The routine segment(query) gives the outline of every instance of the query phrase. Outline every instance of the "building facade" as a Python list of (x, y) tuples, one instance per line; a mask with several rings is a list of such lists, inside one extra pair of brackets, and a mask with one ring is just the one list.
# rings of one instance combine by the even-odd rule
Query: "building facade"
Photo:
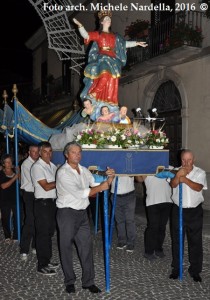
[[(149, 45), (147, 52), (135, 51), (127, 54), (131, 57), (130, 64), (128, 56), (128, 67), (124, 70), (120, 81), (119, 94), (119, 104), (128, 106), (129, 116), (133, 116), (132, 111), (140, 106), (145, 116), (151, 107), (156, 107), (160, 115), (166, 118), (165, 129), (170, 140), (170, 164), (178, 165), (177, 154), (181, 148), (191, 148), (196, 156), (196, 164), (207, 172), (208, 186), (210, 186), (210, 160), (207, 159), (210, 146), (210, 137), (208, 128), (210, 127), (210, 87), (208, 78), (210, 77), (210, 21), (200, 10), (201, 1), (187, 1), (188, 5), (193, 6), (179, 7), (179, 1), (164, 1), (166, 6), (170, 4), (173, 9), (172, 12), (149, 9), (155, 5), (160, 5), (161, 1), (144, 0), (139, 3), (134, 2), (131, 8), (131, 1), (123, 1), (123, 6), (127, 5), (129, 9), (116, 9), (120, 1), (112, 0), (111, 3), (115, 8), (112, 19), (112, 30), (124, 36), (126, 27), (137, 20), (149, 20), (149, 32), (144, 36), (135, 38), (147, 41)], [(82, 87), (83, 73), (79, 72), (69, 69), (70, 65), (68, 60), (61, 61), (55, 51), (49, 48), (46, 31), (43, 26), (25, 43), (33, 52), (33, 89), (39, 93), (49, 93), (53, 86), (55, 96), (59, 95), (58, 91), (71, 94), (72, 99), (77, 99)], [(184, 19), (186, 31), (181, 35), (187, 34), (189, 27), (202, 32), (203, 39), (200, 44), (191, 37), (192, 43), (185, 37), (186, 41), (179, 46), (169, 49), (171, 40), (168, 35), (174, 22), (181, 23)], [(88, 31), (95, 31), (95, 10), (90, 8), (87, 3), (88, 11), (79, 11), (67, 14), (72, 28), (76, 28), (71, 21), (74, 16), (82, 23)], [(204, 208), (210, 210), (210, 192), (206, 190)], [(95, 6), (98, 1), (91, 1)], [(102, 6), (108, 1), (101, 1)], [(168, 21), (169, 19), (174, 20), (172, 23)], [(50, 82), (50, 78), (55, 80)], [(139, 60), (140, 55), (143, 59)], [(46, 86), (46, 77), (48, 81)]]

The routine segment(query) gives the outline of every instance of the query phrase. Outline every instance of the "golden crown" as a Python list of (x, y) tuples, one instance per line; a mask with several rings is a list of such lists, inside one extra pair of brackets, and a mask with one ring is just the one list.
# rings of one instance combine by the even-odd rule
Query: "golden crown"
[(112, 12), (109, 10), (101, 10), (98, 14), (99, 19), (103, 18), (104, 17), (109, 16), (111, 19), (112, 15)]

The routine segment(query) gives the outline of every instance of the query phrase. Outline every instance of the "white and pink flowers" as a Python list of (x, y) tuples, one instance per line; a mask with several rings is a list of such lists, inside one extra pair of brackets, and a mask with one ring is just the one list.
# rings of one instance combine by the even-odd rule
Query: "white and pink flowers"
[(137, 147), (147, 146), (148, 148), (151, 146), (161, 146), (166, 147), (169, 142), (169, 140), (164, 132), (160, 130), (152, 130), (147, 132), (143, 134), (138, 130), (133, 128), (119, 129), (115, 128), (111, 128), (110, 130), (105, 131), (101, 131), (93, 129), (85, 129), (76, 135), (75, 140), (82, 145), (85, 144), (92, 145), (96, 145), (97, 148), (103, 148), (108, 145), (117, 146), (125, 149), (127, 148), (134, 147), (139, 148)]

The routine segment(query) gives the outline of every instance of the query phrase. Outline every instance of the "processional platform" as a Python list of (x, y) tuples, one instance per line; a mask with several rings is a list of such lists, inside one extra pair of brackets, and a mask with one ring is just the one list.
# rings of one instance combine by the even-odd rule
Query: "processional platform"
[[(122, 149), (83, 149), (82, 152), (82, 158), (80, 164), (86, 167), (95, 166), (100, 166), (100, 169), (105, 171), (107, 167), (114, 168), (117, 175), (130, 175), (128, 176), (137, 175), (153, 175), (156, 173), (158, 166), (163, 166), (167, 168), (169, 164), (169, 149), (152, 150)], [(65, 161), (63, 151), (53, 151), (53, 158), (52, 160), (54, 164), (59, 165), (63, 164)]]

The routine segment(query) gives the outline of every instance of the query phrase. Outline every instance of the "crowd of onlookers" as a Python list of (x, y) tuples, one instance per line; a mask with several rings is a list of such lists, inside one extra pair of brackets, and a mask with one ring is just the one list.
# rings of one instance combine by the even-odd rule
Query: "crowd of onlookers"
[[(158, 178), (154, 176), (116, 176), (115, 171), (111, 166), (107, 168), (105, 180), (101, 183), (97, 183), (92, 173), (85, 167), (80, 165), (82, 154), (81, 146), (75, 142), (70, 142), (65, 146), (64, 151), (66, 162), (58, 168), (52, 162), (52, 148), (50, 142), (42, 142), (38, 145), (30, 145), (27, 150), (19, 159), (19, 168), (14, 168), (13, 156), (9, 154), (1, 154), (0, 181), (0, 198), (1, 220), (5, 239), (5, 243), (20, 242), (20, 258), (27, 261), (30, 250), (37, 255), (37, 272), (42, 275), (55, 276), (59, 263), (51, 261), (52, 255), (52, 238), (57, 228), (60, 257), (65, 279), (66, 291), (70, 293), (75, 293), (74, 285), (76, 278), (73, 268), (73, 245), (76, 245), (82, 269), (82, 287), (93, 293), (99, 293), (100, 289), (94, 284), (94, 267), (89, 212), (91, 207), (91, 214), (95, 222), (95, 213), (96, 195), (102, 195), (102, 191), (109, 190), (110, 200), (115, 207), (115, 219), (118, 239), (117, 248), (132, 253), (135, 249), (136, 232), (135, 221), (136, 196), (135, 189), (135, 181), (144, 183), (146, 190), (146, 201), (147, 225), (144, 236), (144, 257), (151, 261), (165, 256), (163, 247), (165, 236), (166, 226), (169, 220), (171, 224), (172, 248), (172, 272), (169, 277), (176, 280), (179, 276), (179, 185), (182, 184), (183, 190), (183, 236), (187, 235), (190, 265), (188, 270), (194, 281), (198, 282), (202, 280), (200, 274), (202, 270), (203, 253), (202, 244), (202, 226), (203, 218), (202, 203), (204, 199), (201, 191), (207, 188), (205, 171), (194, 165), (194, 154), (189, 150), (182, 150), (181, 155), (181, 165), (174, 173), (174, 178)], [(18, 228), (16, 202), (17, 188), (20, 192), (20, 220), (21, 230), (20, 241), (18, 241)]]

